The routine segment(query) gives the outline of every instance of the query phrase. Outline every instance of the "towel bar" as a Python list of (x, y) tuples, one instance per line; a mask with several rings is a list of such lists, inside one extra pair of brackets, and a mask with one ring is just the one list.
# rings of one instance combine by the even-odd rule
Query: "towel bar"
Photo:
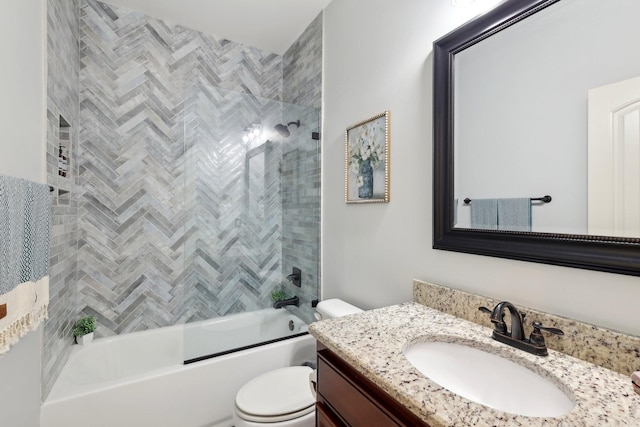
[[(552, 201), (552, 197), (548, 195), (544, 195), (546, 196), (535, 198), (530, 198), (531, 201), (541, 201), (545, 203), (549, 203)], [(468, 204), (472, 202), (473, 201), (469, 198), (465, 198), (464, 201), (465, 204)]]

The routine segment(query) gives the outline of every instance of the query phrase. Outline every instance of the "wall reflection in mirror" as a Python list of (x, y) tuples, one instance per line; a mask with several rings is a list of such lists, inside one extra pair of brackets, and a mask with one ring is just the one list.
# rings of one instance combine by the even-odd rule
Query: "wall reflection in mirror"
[[(637, 53), (637, 44), (640, 39), (640, 0), (562, 0), (454, 55), (454, 193), (455, 205), (453, 218), (456, 229), (482, 228), (499, 230), (498, 216), (509, 217), (518, 224), (506, 230), (602, 236), (640, 237), (640, 57)], [(551, 194), (552, 202), (521, 202)], [(493, 221), (494, 204), (502, 209)]]

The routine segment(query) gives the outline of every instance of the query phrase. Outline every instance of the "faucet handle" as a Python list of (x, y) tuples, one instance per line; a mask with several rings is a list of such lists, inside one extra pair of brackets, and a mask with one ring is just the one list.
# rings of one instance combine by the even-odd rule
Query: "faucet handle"
[(488, 308), (483, 306), (481, 306), (477, 309), (482, 312), (490, 315), (492, 312), (493, 311)]
[(530, 336), (529, 340), (531, 344), (538, 346), (545, 346), (544, 336), (541, 334), (541, 330), (545, 330), (547, 332), (557, 335), (564, 335), (563, 331), (557, 328), (548, 327), (544, 327), (541, 323), (537, 321), (533, 321), (532, 325), (534, 329)]
[(534, 332), (540, 332), (540, 330), (544, 330), (553, 334), (558, 335), (564, 335), (564, 333), (561, 329), (549, 327), (545, 327), (541, 325), (541, 323), (537, 321), (532, 321), (532, 325), (534, 328)]

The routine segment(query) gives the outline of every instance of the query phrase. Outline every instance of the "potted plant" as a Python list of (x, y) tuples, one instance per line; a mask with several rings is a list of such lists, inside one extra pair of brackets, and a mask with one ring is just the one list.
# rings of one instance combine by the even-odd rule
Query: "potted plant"
[(73, 335), (75, 336), (76, 342), (81, 345), (89, 344), (93, 340), (94, 332), (96, 328), (96, 322), (95, 318), (91, 315), (80, 318), (76, 322), (73, 329)]
[(286, 299), (286, 295), (283, 289), (276, 289), (271, 292), (271, 298), (273, 303)]

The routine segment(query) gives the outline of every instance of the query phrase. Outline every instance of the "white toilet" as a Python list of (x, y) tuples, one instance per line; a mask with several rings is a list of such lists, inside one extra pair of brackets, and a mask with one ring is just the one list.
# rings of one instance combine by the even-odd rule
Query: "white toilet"
[[(315, 405), (316, 399), (311, 389), (310, 379), (313, 369), (307, 366), (293, 366), (270, 371), (255, 378), (243, 386), (236, 395), (234, 418), (235, 427), (301, 427), (315, 427)], [(317, 304), (315, 317), (319, 320), (338, 317), (363, 311), (358, 308), (339, 299), (328, 299)]]

